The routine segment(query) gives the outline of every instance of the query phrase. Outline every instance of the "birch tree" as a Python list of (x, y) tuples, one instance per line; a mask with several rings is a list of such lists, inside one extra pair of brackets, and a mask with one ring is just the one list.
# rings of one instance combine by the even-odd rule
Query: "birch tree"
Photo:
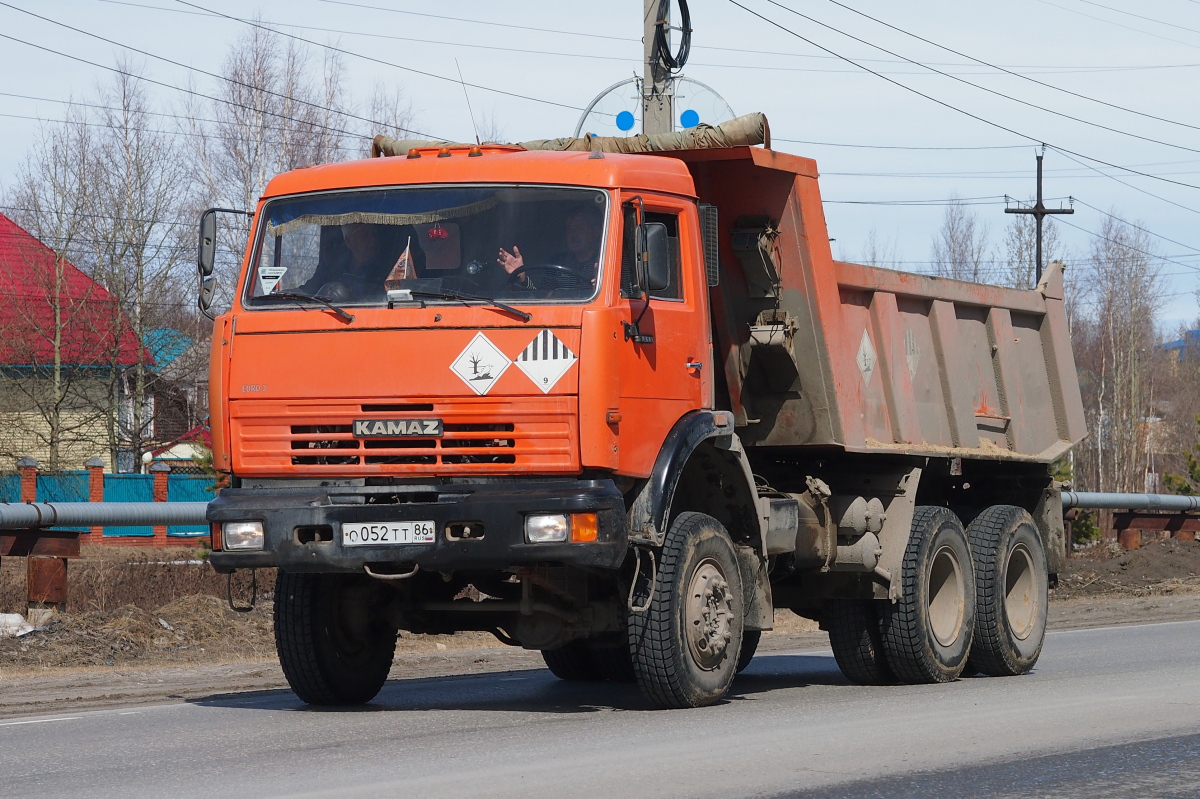
[(946, 207), (943, 224), (938, 234), (934, 237), (931, 260), (934, 274), (942, 277), (975, 282), (989, 282), (992, 277), (991, 255), (989, 249), (987, 225), (979, 221), (976, 214), (961, 201), (955, 197)]

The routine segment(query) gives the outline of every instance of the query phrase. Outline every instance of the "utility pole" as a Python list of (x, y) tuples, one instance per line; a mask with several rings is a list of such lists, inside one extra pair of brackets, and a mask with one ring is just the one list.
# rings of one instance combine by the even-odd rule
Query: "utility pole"
[(669, 4), (663, 4), (658, 0), (644, 0), (644, 71), (642, 105), (643, 133), (648, 135), (672, 132), (674, 127), (673, 81), (670, 69), (663, 63), (655, 46), (660, 6), (666, 6), (664, 25), (669, 23)]
[(1036, 189), (1036, 204), (1031, 208), (1006, 208), (1004, 213), (1023, 214), (1032, 214), (1036, 220), (1036, 239), (1035, 284), (1040, 281), (1043, 270), (1043, 254), (1042, 250), (1043, 234), (1043, 220), (1046, 215), (1055, 214), (1074, 214), (1074, 209), (1047, 209), (1043, 203), (1043, 169), (1044, 145), (1042, 152), (1036, 155), (1037, 168)]

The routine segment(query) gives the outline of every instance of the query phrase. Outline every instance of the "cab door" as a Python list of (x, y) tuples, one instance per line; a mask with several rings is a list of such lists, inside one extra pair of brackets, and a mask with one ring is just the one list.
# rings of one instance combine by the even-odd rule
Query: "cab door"
[(618, 313), (629, 322), (637, 321), (640, 333), (650, 339), (639, 343), (629, 339), (619, 342), (619, 472), (637, 476), (648, 476), (666, 435), (678, 419), (693, 410), (712, 406), (712, 351), (708, 320), (708, 302), (696, 205), (683, 200), (642, 195), (645, 221), (665, 224), (668, 233), (671, 273), (668, 288), (652, 292), (649, 298), (637, 297), (634, 251), (637, 211), (627, 202), (622, 207), (622, 271)]

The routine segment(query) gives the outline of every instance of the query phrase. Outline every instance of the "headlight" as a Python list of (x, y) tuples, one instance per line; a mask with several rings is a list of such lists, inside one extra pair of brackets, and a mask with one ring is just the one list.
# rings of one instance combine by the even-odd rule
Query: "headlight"
[(263, 524), (258, 521), (244, 521), (242, 522), (224, 522), (222, 528), (223, 549), (228, 550), (262, 550), (264, 541)]
[(566, 515), (561, 514), (553, 515), (531, 515), (526, 517), (525, 524), (525, 539), (530, 543), (565, 542), (568, 538), (570, 530), (570, 524)]

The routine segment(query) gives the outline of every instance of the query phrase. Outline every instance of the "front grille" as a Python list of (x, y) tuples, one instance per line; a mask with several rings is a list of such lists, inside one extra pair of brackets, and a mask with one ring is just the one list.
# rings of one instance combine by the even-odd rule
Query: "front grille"
[[(293, 467), (314, 474), (479, 473), (505, 470), (516, 463), (544, 473), (577, 471), (578, 457), (575, 397), (551, 396), (507, 400), (461, 399), (439, 403), (384, 402), (353, 404), (308, 402), (280, 403), (249, 400), (230, 402), (235, 471), (246, 475), (296, 471)], [(442, 418), (444, 436), (354, 439), (352, 421), (378, 414), (381, 419), (398, 412), (411, 413), (413, 418)]]

